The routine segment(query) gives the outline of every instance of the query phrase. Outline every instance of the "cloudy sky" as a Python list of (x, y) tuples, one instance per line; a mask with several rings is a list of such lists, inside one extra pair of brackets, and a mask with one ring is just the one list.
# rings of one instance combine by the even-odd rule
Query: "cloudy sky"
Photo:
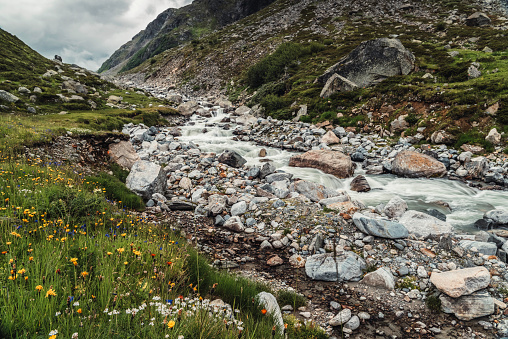
[(193, 0), (54, 0), (0, 0), (0, 27), (19, 38), (31, 47), (46, 57), (53, 58), (55, 54), (62, 56), (64, 63), (74, 63), (91, 70), (97, 70), (100, 66), (115, 50), (128, 41), (167, 8), (177, 8), (189, 4)]

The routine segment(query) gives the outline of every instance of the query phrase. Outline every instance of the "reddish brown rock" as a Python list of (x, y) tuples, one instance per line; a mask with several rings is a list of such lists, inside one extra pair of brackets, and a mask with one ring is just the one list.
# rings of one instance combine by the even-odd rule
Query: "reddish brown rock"
[(134, 149), (130, 141), (121, 141), (115, 144), (110, 144), (108, 153), (112, 160), (125, 169), (131, 169), (135, 162), (140, 160), (139, 156)]
[(351, 191), (352, 190), (358, 192), (367, 192), (371, 190), (371, 188), (366, 178), (362, 175), (359, 175), (354, 178), (350, 184)]
[(412, 151), (403, 151), (398, 153), (392, 163), (392, 172), (397, 175), (414, 178), (425, 177), (429, 178), (432, 177), (441, 177), (447, 173), (445, 165), (432, 157)]
[(327, 150), (312, 150), (305, 153), (294, 156), (290, 159), (289, 166), (296, 167), (309, 167), (319, 169), (326, 173), (334, 175), (339, 178), (346, 178), (351, 176), (354, 171), (354, 166), (350, 157), (340, 152)]
[(268, 260), (267, 263), (270, 266), (275, 266), (282, 265), (283, 263), (283, 259), (276, 255)]
[(444, 293), (453, 298), (457, 298), (465, 295), (469, 295), (479, 290), (486, 288), (490, 283), (490, 272), (484, 267), (472, 267), (470, 268), (462, 269), (439, 273), (432, 273), (430, 280), (433, 285), (439, 290)]
[(336, 136), (334, 132), (330, 131), (329, 131), (321, 138), (321, 142), (328, 145), (337, 144), (341, 143), (340, 142), (340, 139)]

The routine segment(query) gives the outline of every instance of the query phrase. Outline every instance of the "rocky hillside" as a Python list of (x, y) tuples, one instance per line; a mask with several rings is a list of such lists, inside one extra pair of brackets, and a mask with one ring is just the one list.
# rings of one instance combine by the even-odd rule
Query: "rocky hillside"
[(102, 65), (99, 71), (114, 74), (119, 71), (124, 71), (134, 68), (149, 59), (165, 51), (202, 36), (254, 13), (275, 1), (273, 0), (248, 1), (244, 0), (196, 0), (191, 4), (179, 9), (169, 9), (163, 12), (142, 31), (136, 35), (133, 39), (122, 46)]
[[(120, 82), (159, 88), (163, 92), (176, 87), (183, 93), (205, 95), (228, 95), (230, 100), (262, 106), (267, 114), (277, 118), (289, 119), (307, 113), (301, 120), (314, 123), (328, 121), (335, 125), (366, 130), (384, 129), (391, 135), (402, 133), (407, 136), (423, 132), (425, 141), (432, 141), (431, 136), (441, 133), (439, 140), (458, 147), (464, 143), (476, 143), (492, 151), (494, 146), (484, 138), (494, 126), (503, 132), (508, 121), (507, 99), (508, 49), (506, 7), (501, 2), (465, 1), (411, 1), (367, 2), (322, 0), (318, 1), (303, 0), (293, 1), (279, 0), (250, 16), (183, 46), (166, 51), (155, 58), (122, 75)], [(327, 70), (364, 42), (379, 38), (396, 38), (415, 59), (410, 70), (380, 82), (374, 82), (369, 86), (352, 86), (350, 90), (327, 94), (326, 100), (321, 96), (325, 83), (320, 81)]]
[[(32, 49), (19, 39), (7, 32), (0, 29), (0, 43), (2, 47), (0, 51), (0, 112), (22, 112), (36, 114), (60, 113), (63, 115), (71, 111), (85, 111), (118, 108), (139, 109), (160, 101), (150, 97), (141, 91), (125, 92), (113, 84), (100, 78), (98, 74), (75, 65), (66, 64), (59, 59), (49, 60)], [(120, 128), (122, 123), (118, 121), (116, 128)]]

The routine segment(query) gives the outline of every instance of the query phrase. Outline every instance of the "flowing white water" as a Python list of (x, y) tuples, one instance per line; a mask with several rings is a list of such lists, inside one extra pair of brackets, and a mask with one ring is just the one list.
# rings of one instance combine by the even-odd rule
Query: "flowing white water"
[[(211, 118), (205, 118), (193, 116), (190, 123), (182, 128), (182, 136), (178, 140), (196, 143), (203, 152), (213, 152), (219, 154), (225, 150), (235, 150), (247, 160), (247, 165), (261, 165), (260, 160), (271, 160), (276, 168), (292, 174), (298, 178), (318, 183), (330, 188), (346, 190), (353, 198), (361, 201), (368, 206), (375, 206), (379, 204), (386, 203), (393, 197), (398, 195), (408, 203), (409, 208), (421, 211), (428, 209), (435, 209), (447, 214), (447, 219), (457, 230), (470, 233), (478, 230), (473, 227), (474, 222), (482, 217), (485, 212), (497, 208), (505, 208), (508, 204), (508, 193), (500, 191), (480, 191), (470, 187), (461, 182), (444, 179), (416, 179), (402, 178), (391, 175), (365, 175), (363, 170), (358, 169), (355, 174), (364, 174), (373, 190), (363, 193), (353, 192), (348, 188), (352, 178), (340, 179), (316, 169), (288, 167), (289, 159), (294, 153), (279, 149), (256, 145), (252, 143), (232, 140), (235, 125), (231, 124), (232, 130), (225, 130), (217, 126), (223, 118), (227, 116), (221, 109), (216, 108), (211, 111), (216, 115)], [(443, 201), (448, 203), (452, 209), (451, 213), (434, 201)], [(267, 157), (259, 158), (259, 151), (263, 148), (267, 150)]]

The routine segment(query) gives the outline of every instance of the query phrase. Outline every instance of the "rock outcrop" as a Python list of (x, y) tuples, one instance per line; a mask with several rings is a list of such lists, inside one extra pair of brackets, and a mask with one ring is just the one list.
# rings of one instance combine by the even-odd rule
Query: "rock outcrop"
[(406, 75), (413, 71), (415, 66), (415, 56), (403, 46), (398, 39), (381, 38), (363, 42), (348, 55), (327, 70), (323, 75), (318, 78), (318, 81), (326, 85), (321, 94), (323, 96), (328, 96), (332, 94), (334, 90), (351, 90), (357, 87), (367, 87), (378, 83), (389, 77), (397, 75)]

